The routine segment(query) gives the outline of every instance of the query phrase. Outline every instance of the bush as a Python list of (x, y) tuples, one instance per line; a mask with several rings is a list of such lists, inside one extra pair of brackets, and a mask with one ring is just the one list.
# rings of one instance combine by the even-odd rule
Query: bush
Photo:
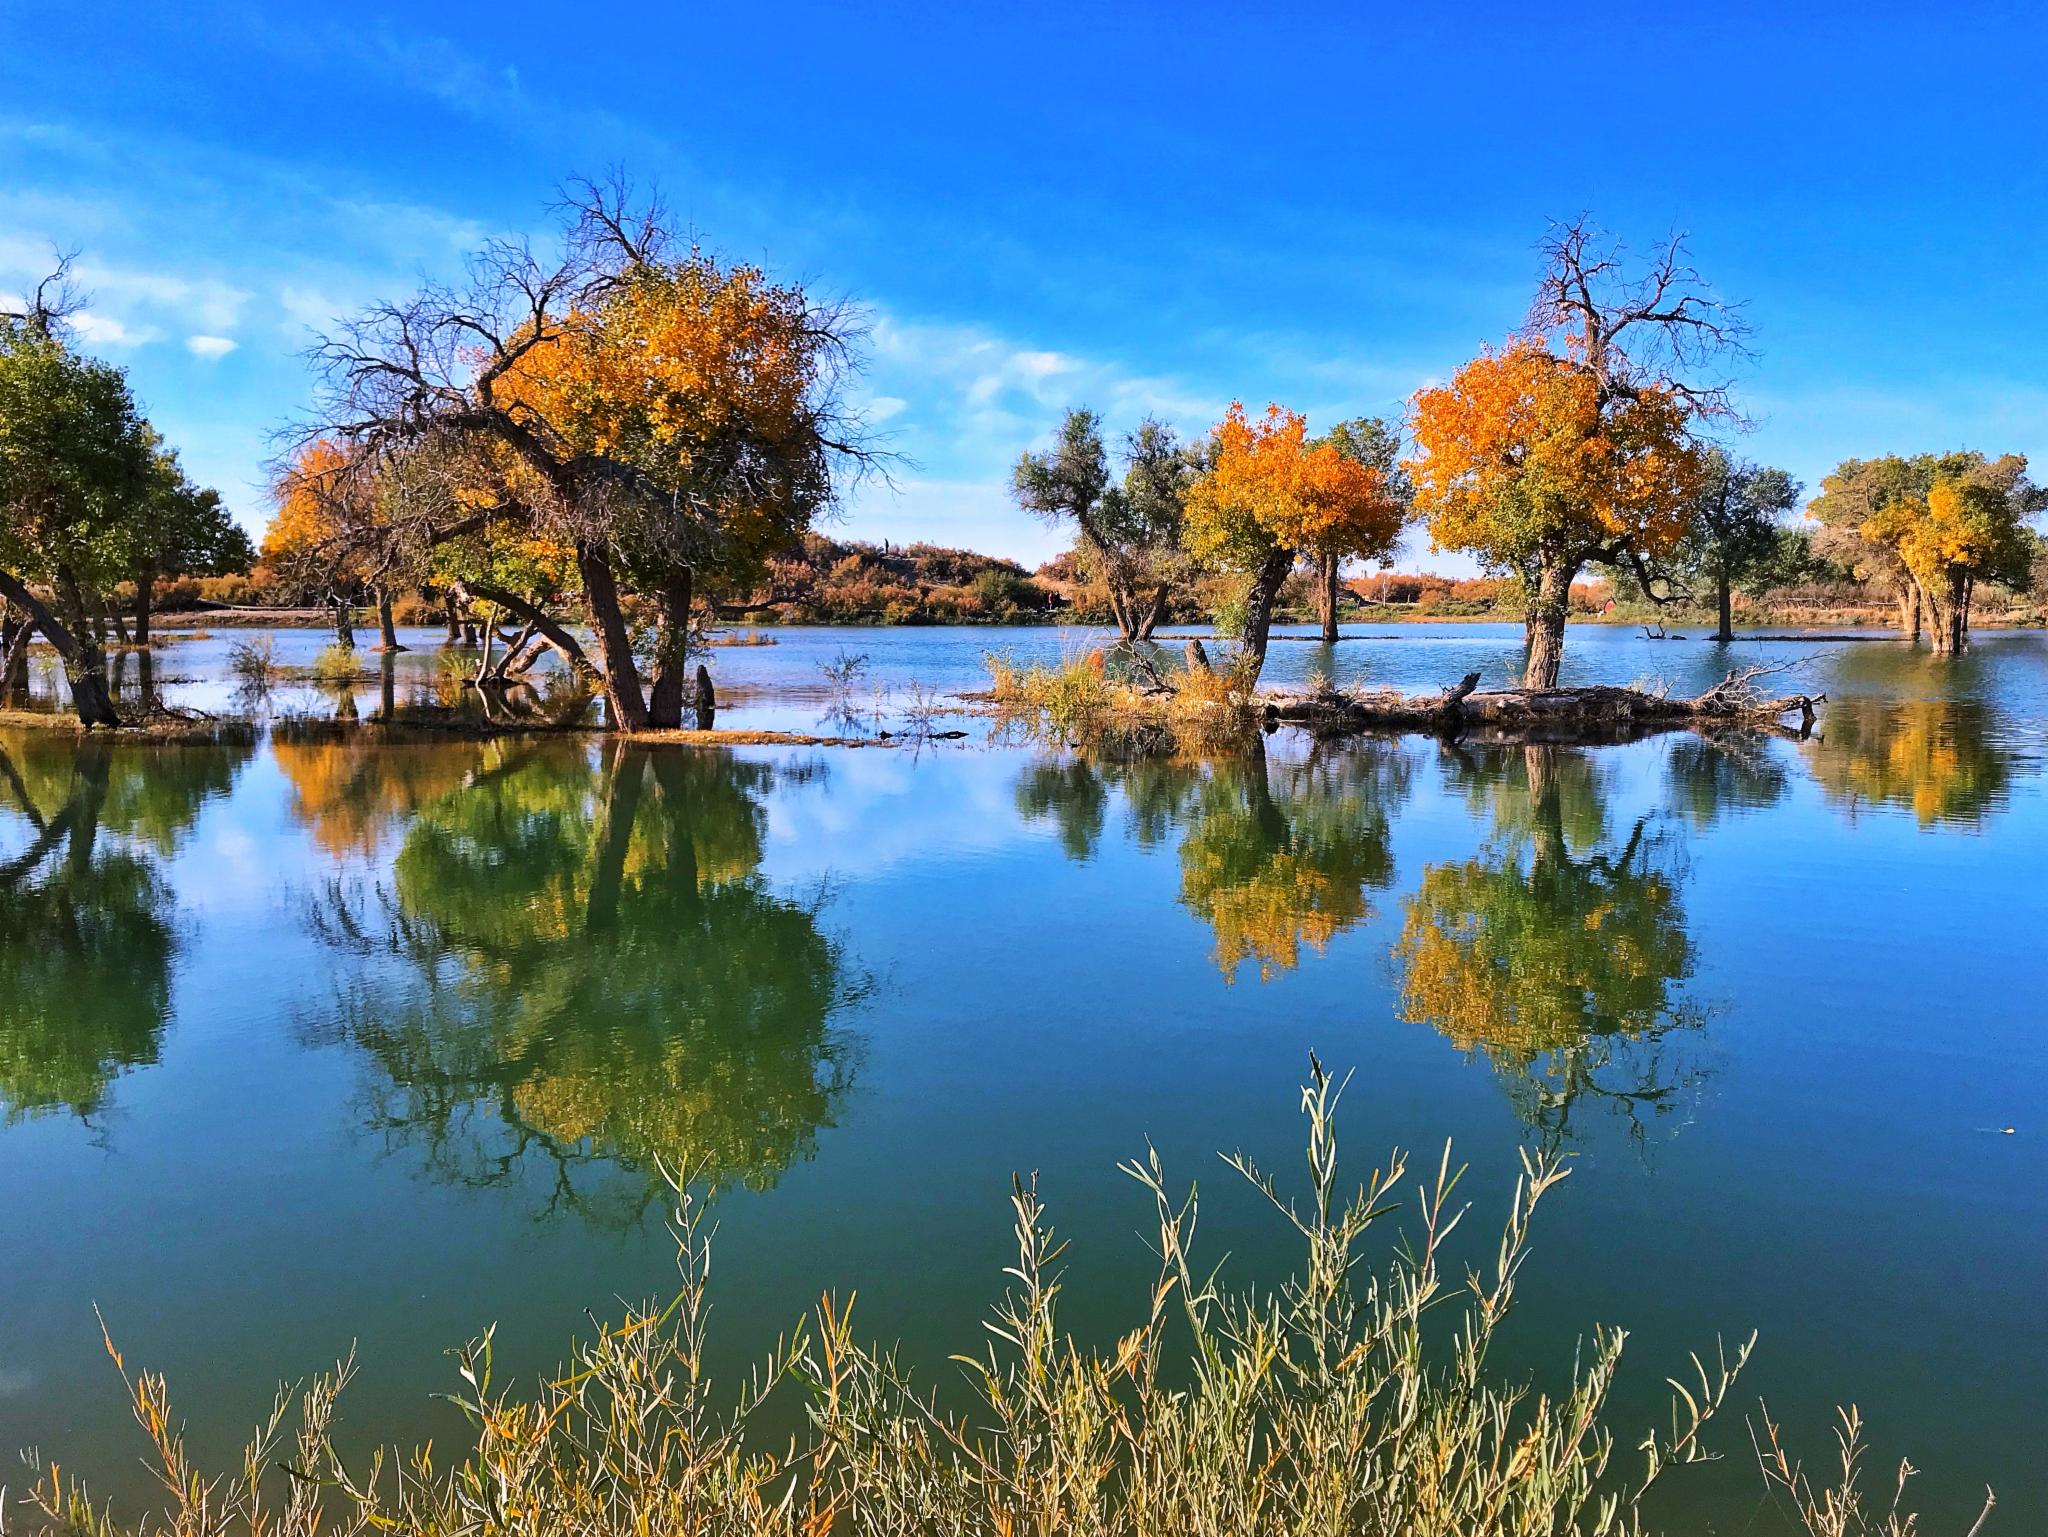
[(234, 641), (229, 648), (228, 665), (230, 671), (244, 687), (260, 690), (269, 687), (279, 675), (280, 669), (275, 660), (275, 643), (272, 637), (268, 635)]
[(353, 682), (362, 672), (355, 650), (336, 643), (323, 648), (309, 668), (309, 676), (316, 681), (328, 683)]

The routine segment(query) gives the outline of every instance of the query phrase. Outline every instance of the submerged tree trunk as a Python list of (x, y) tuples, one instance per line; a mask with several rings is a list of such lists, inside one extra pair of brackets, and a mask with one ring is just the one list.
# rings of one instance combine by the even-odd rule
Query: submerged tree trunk
[[(26, 613), (58, 652), (63, 663), (79, 719), (86, 727), (120, 725), (106, 682), (103, 657), (84, 627), (82, 609), (75, 581), (60, 569), (57, 589), (60, 605), (66, 608), (72, 623), (68, 625), (13, 575), (0, 570), (0, 596)], [(25, 637), (20, 648), (26, 650)]]
[(135, 596), (133, 630), (133, 640), (136, 645), (146, 647), (150, 644), (154, 586), (156, 571), (153, 564), (144, 564), (135, 573)]
[(686, 697), (690, 613), (693, 595), (692, 574), (688, 567), (672, 573), (662, 589), (659, 640), (649, 700), (648, 725), (658, 729), (681, 729)]
[(1546, 558), (1541, 566), (1524, 625), (1528, 647), (1524, 681), (1525, 689), (1547, 689), (1556, 687), (1560, 672), (1571, 583), (1577, 569), (1560, 560)]
[(459, 645), (463, 638), (461, 619), (457, 596), (452, 591), (446, 598), (446, 644), (452, 646)]
[(648, 727), (648, 709), (610, 561), (603, 551), (587, 546), (578, 549), (577, 560), (589, 622), (598, 651), (610, 727), (615, 730), (638, 731)]
[(1317, 555), (1317, 596), (1323, 643), (1334, 643), (1339, 639), (1338, 620), (1338, 609), (1341, 590), (1340, 574), (1341, 558), (1334, 552), (1322, 552)]
[(1901, 637), (1915, 643), (1920, 639), (1922, 607), (1919, 590), (1909, 578), (1902, 587), (1898, 597), (1899, 615), (1899, 626)]
[(334, 601), (333, 614), (336, 643), (342, 650), (352, 653), (356, 650), (353, 606), (338, 596)]
[(1242, 665), (1248, 683), (1256, 680), (1267, 656), (1274, 610), (1282, 586), (1295, 565), (1296, 555), (1294, 549), (1279, 549), (1270, 554), (1256, 575), (1246, 598), (1241, 629)]
[(1717, 590), (1718, 630), (1715, 638), (1718, 642), (1727, 643), (1733, 642), (1731, 581), (1727, 572), (1724, 568), (1717, 572)]
[(1964, 581), (1958, 577), (1947, 581), (1945, 590), (1930, 588), (1922, 589), (1929, 623), (1928, 632), (1933, 649), (1937, 654), (1950, 655), (1958, 654), (1965, 649), (1967, 641), (1967, 599)]
[(378, 649), (387, 653), (399, 652), (408, 649), (399, 642), (395, 632), (394, 600), (390, 588), (380, 586), (376, 593), (377, 612), (380, 631), (380, 644)]

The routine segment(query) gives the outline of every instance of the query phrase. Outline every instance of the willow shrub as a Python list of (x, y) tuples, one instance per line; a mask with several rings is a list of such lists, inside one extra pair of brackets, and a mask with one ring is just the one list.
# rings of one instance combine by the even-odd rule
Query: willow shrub
[[(522, 1391), (495, 1381), (489, 1332), (459, 1353), (459, 1403), (474, 1436), (464, 1456), (444, 1467), (426, 1450), (345, 1466), (328, 1433), (354, 1362), (278, 1399), (234, 1474), (206, 1477), (191, 1465), (161, 1376), (121, 1370), (167, 1495), (155, 1516), (125, 1525), (53, 1466), (41, 1468), (27, 1502), (40, 1521), (62, 1532), (105, 1534), (501, 1533), (532, 1537), (590, 1534), (1154, 1534), (1191, 1537), (1319, 1533), (1396, 1537), (1642, 1533), (1644, 1494), (1674, 1467), (1708, 1458), (1699, 1433), (1722, 1407), (1751, 1347), (1693, 1365), (1666, 1430), (1649, 1432), (1623, 1460), (1602, 1415), (1624, 1335), (1597, 1331), (1559, 1397), (1503, 1380), (1486, 1365), (1497, 1332), (1512, 1308), (1535, 1209), (1566, 1171), (1528, 1154), (1492, 1259), (1481, 1269), (1447, 1275), (1443, 1246), (1464, 1215), (1447, 1147), (1402, 1241), (1377, 1269), (1362, 1264), (1361, 1241), (1387, 1214), (1406, 1167), (1399, 1155), (1348, 1198), (1339, 1194), (1334, 1087), (1317, 1063), (1301, 1100), (1307, 1123), (1309, 1192), (1296, 1201), (1242, 1156), (1230, 1161), (1267, 1199), (1302, 1250), (1296, 1278), (1275, 1293), (1228, 1292), (1192, 1261), (1196, 1198), (1170, 1194), (1157, 1154), (1124, 1166), (1155, 1206), (1160, 1267), (1134, 1328), (1107, 1351), (1082, 1348), (1059, 1331), (1059, 1244), (1032, 1185), (1013, 1189), (1017, 1255), (984, 1352), (964, 1357), (972, 1408), (958, 1412), (909, 1384), (894, 1355), (857, 1340), (846, 1309), (831, 1299), (772, 1349), (736, 1395), (715, 1394), (704, 1370), (710, 1247), (702, 1208), (680, 1179), (674, 1221), (682, 1286), (667, 1305), (637, 1312), (580, 1347), (559, 1379)], [(1855, 1424), (1848, 1420), (1842, 1483), (1815, 1490), (1768, 1436), (1765, 1468), (1815, 1533), (1911, 1532), (1911, 1517), (1866, 1513), (1856, 1490)], [(805, 1396), (805, 1433), (775, 1445), (748, 1431), (765, 1401), (787, 1391)]]

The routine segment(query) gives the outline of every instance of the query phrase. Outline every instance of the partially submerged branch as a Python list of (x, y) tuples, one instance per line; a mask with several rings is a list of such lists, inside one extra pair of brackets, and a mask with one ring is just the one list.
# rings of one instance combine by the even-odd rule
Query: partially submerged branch
[(1492, 728), (1512, 732), (1560, 730), (1591, 734), (1715, 723), (1775, 724), (1797, 713), (1802, 731), (1811, 727), (1823, 695), (1769, 695), (1759, 685), (1762, 678), (1785, 669), (1782, 665), (1740, 668), (1694, 697), (1681, 697), (1615, 686), (1479, 691), (1476, 672), (1442, 693), (1406, 696), (1392, 689), (1353, 695), (1330, 690), (1305, 698), (1267, 701), (1264, 714), (1269, 722), (1297, 721), (1324, 733), (1392, 729), (1457, 735), (1471, 728)]

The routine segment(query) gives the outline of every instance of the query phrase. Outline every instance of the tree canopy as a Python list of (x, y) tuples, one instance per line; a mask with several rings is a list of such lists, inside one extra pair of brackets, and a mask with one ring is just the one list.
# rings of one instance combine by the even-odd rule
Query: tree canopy
[(1899, 595), (1902, 629), (1915, 636), (1925, 615), (1936, 651), (1955, 653), (1966, 643), (1973, 592), (1980, 580), (2026, 585), (2035, 551), (2026, 522), (2048, 504), (2048, 492), (2030, 480), (2026, 457), (2012, 453), (1994, 459), (1975, 451), (1842, 461), (1806, 509), (1829, 536), (1829, 552), (1879, 574)]
[(1020, 507), (1050, 522), (1073, 524), (1084, 571), (1102, 577), (1108, 592), (1112, 615), (1125, 641), (1150, 639), (1175, 585), (1187, 575), (1181, 536), (1188, 489), (1203, 467), (1199, 448), (1181, 443), (1170, 427), (1148, 417), (1123, 442), (1124, 477), (1120, 485), (1113, 480), (1097, 414), (1083, 407), (1067, 411), (1051, 449), (1021, 456), (1012, 473), (1012, 495)]
[(1703, 377), (1705, 369), (1744, 351), (1747, 328), (1739, 312), (1713, 298), (1675, 237), (1632, 274), (1621, 249), (1583, 220), (1558, 228), (1543, 246), (1546, 265), (1528, 321), (1507, 343), (1464, 364), (1445, 385), (1418, 392), (1412, 404), (1416, 509), (1436, 549), (1461, 550), (1522, 582), (1527, 616), (1527, 687), (1548, 689), (1557, 683), (1571, 582), (1589, 561), (1629, 567), (1654, 598), (1658, 585), (1646, 564), (1669, 553), (1688, 530), (1703, 468), (1696, 432), (1703, 422), (1736, 420), (1726, 383)]
[[(571, 192), (558, 255), (545, 259), (522, 242), (491, 242), (471, 260), (468, 282), (373, 307), (318, 347), (325, 391), (305, 439), (336, 438), (373, 469), (394, 454), (429, 457), (445, 468), (444, 495), (421, 502), (431, 527), (415, 542), (439, 545), (503, 519), (523, 535), (569, 550), (595, 656), (564, 631), (555, 643), (602, 681), (613, 726), (679, 725), (691, 608), (697, 581), (734, 582), (802, 534), (845, 484), (877, 462), (840, 395), (862, 333), (849, 308), (677, 244), (658, 204), (634, 208), (624, 188), (581, 184)], [(647, 688), (621, 592), (641, 594), (656, 613), (644, 651), (653, 673)], [(478, 590), (530, 621), (544, 618), (525, 594)]]
[(1305, 417), (1273, 403), (1259, 419), (1248, 418), (1242, 403), (1234, 402), (1212, 431), (1207, 470), (1189, 489), (1186, 516), (1188, 546), (1198, 560), (1246, 578), (1246, 587), (1235, 616), (1244, 669), (1253, 678), (1264, 665), (1274, 608), (1283, 582), (1304, 554), (1372, 558), (1392, 552), (1407, 514), (1401, 486), (1392, 469), (1356, 455), (1371, 446), (1353, 423), (1332, 438), (1310, 441)]

